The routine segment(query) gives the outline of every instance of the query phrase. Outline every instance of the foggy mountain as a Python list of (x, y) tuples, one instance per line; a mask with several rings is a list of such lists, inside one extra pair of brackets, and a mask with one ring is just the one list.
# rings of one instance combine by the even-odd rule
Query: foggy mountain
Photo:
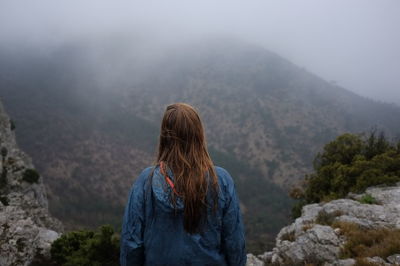
[(175, 102), (187, 102), (198, 109), (205, 125), (211, 155), (216, 165), (226, 168), (235, 179), (245, 218), (249, 250), (256, 253), (270, 247), (278, 230), (289, 221), (291, 201), (287, 195), (287, 189), (302, 179), (311, 169), (313, 158), (325, 143), (344, 132), (367, 132), (376, 127), (383, 130), (392, 138), (400, 135), (400, 107), (366, 99), (322, 79), (272, 52), (251, 44), (228, 38), (210, 38), (206, 40), (170, 45), (161, 48), (146, 40), (146, 36), (138, 36), (133, 42), (120, 34), (87, 42), (73, 42), (48, 50), (29, 50), (22, 46), (0, 50), (0, 95), (17, 128), (16, 133), (19, 144), (29, 154), (48, 185), (50, 211), (69, 228), (92, 226), (108, 223), (118, 226), (122, 218), (122, 210), (135, 177), (154, 160), (161, 118), (166, 105)]

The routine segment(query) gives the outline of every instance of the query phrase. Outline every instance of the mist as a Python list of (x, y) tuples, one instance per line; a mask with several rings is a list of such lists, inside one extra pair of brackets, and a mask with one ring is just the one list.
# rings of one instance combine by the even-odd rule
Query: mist
[[(18, 48), (45, 55), (65, 44), (79, 42), (95, 47), (115, 38), (120, 38), (118, 48), (121, 61), (126, 50), (133, 49), (132, 45), (146, 39), (141, 50), (142, 58), (162, 56), (164, 50), (190, 42), (199, 42), (216, 37), (234, 38), (258, 45), (277, 53), (298, 65), (326, 79), (361, 95), (380, 101), (400, 103), (400, 36), (399, 32), (400, 18), (400, 2), (395, 0), (373, 1), (354, 0), (326, 1), (253, 1), (249, 2), (237, 1), (147, 1), (143, 3), (136, 1), (121, 1), (117, 2), (99, 1), (70, 1), (66, 2), (42, 1), (29, 2), (5, 1), (0, 2), (0, 46), (4, 50)], [(124, 60), (130, 60), (128, 55)]]
[[(62, 221), (68, 231), (83, 228), (94, 228), (106, 224), (120, 228), (129, 189), (142, 170), (155, 162), (162, 118), (165, 109), (170, 103), (184, 102), (194, 106), (201, 114), (209, 152), (214, 164), (228, 170), (235, 183), (244, 217), (248, 251), (259, 255), (275, 246), (276, 234), (291, 221), (291, 209), (295, 203), (287, 193), (294, 186), (306, 184), (304, 176), (314, 176), (313, 168), (327, 142), (331, 143), (342, 134), (367, 137), (369, 132), (395, 140), (400, 139), (400, 37), (398, 32), (400, 4), (398, 0), (367, 1), (363, 0), (243, 1), (230, 0), (210, 1), (127, 1), (81, 0), (61, 1), (0, 1), (0, 110), (3, 105), (10, 118), (2, 115), (7, 137), (14, 133), (17, 143), (32, 159), (34, 166), (43, 178), (49, 200), (49, 211)], [(373, 158), (369, 153), (357, 155), (353, 161), (360, 165), (360, 176), (376, 181), (380, 174), (391, 179), (394, 174), (381, 171), (388, 165), (386, 160), (393, 160), (379, 153)], [(0, 189), (8, 171), (11, 176), (21, 170), (19, 160), (3, 155), (3, 172), (0, 179)], [(338, 179), (342, 181), (346, 168), (353, 183), (357, 168), (339, 165)], [(370, 150), (374, 148), (374, 138), (369, 138)], [(8, 184), (13, 186), (22, 176)], [(24, 192), (29, 188), (22, 182)], [(379, 139), (375, 146), (383, 146)]]

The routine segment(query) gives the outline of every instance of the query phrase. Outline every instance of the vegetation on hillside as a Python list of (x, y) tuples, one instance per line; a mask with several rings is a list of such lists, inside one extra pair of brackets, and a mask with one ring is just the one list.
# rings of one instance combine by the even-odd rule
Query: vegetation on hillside
[(10, 121), (10, 127), (11, 131), (15, 130), (16, 128), (16, 126), (14, 120), (10, 119), (9, 123)]
[[(301, 207), (306, 204), (332, 200), (344, 197), (350, 192), (359, 193), (364, 192), (367, 187), (379, 185), (393, 185), (400, 180), (400, 141), (397, 143), (393, 143), (388, 140), (383, 133), (378, 134), (374, 131), (367, 135), (343, 134), (324, 146), (323, 152), (317, 155), (314, 162), (314, 173), (307, 175), (302, 188), (296, 188), (291, 191), (291, 196), (299, 200), (293, 209), (292, 213), (294, 218), (300, 216)], [(368, 202), (373, 201), (370, 198)]]
[(110, 266), (119, 265), (119, 258), (120, 242), (118, 234), (116, 234), (111, 226), (107, 225), (103, 225), (95, 231), (91, 230), (84, 230), (69, 232), (64, 234), (52, 244), (50, 252), (52, 256), (50, 260), (43, 258), (36, 258), (33, 265), (39, 265), (54, 266), (58, 265), (69, 266)]
[(38, 181), (40, 177), (39, 173), (34, 169), (26, 169), (23, 174), (23, 180), (29, 183), (38, 183)]
[(335, 222), (331, 225), (335, 228), (340, 228), (342, 234), (345, 235), (348, 240), (341, 250), (341, 258), (356, 258), (360, 260), (367, 257), (374, 257), (376, 256), (384, 258), (397, 253), (400, 249), (400, 229), (382, 228), (373, 229), (364, 228), (357, 224), (349, 222), (340, 222)]

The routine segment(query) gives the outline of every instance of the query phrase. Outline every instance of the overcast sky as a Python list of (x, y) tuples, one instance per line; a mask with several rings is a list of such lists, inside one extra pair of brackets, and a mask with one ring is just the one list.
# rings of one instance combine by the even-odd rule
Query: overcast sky
[(0, 0), (0, 41), (5, 43), (22, 42), (46, 48), (51, 45), (57, 45), (71, 38), (114, 32), (129, 32), (133, 29), (137, 30), (162, 32), (166, 35), (181, 39), (211, 35), (231, 35), (265, 47), (285, 57), (296, 64), (305, 68), (329, 81), (333, 81), (361, 95), (376, 99), (400, 104), (400, 0), (277, 0), (273, 1), (263, 0), (236, 1), (210, 0), (120, 1), (87, 1), (83, 0), (53, 1), (30, 1)]

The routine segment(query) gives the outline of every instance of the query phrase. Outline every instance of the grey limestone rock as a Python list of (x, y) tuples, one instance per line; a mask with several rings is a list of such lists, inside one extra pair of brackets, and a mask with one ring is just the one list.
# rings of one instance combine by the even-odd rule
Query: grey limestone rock
[(257, 256), (259, 259), (267, 263), (271, 263), (273, 255), (274, 255), (274, 252), (272, 251), (268, 251), (270, 252), (264, 252), (266, 253)]
[(376, 265), (383, 266), (387, 266), (394, 265), (386, 262), (385, 261), (385, 260), (377, 256), (370, 258), (366, 258), (366, 261), (372, 263)]
[(264, 262), (252, 254), (247, 254), (247, 259), (246, 266), (264, 266), (265, 264)]
[(331, 226), (317, 225), (316, 225), (302, 233), (297, 232), (297, 235), (294, 241), (282, 240), (277, 240), (277, 249), (278, 247), (280, 257), (285, 261), (291, 262), (295, 265), (300, 264), (303, 262), (329, 262), (333, 261), (338, 257), (340, 249), (339, 246), (341, 242)]
[(387, 256), (387, 261), (393, 264), (394, 265), (400, 265), (400, 254), (395, 254), (393, 255), (392, 255), (388, 257)]
[(61, 222), (51, 216), (48, 211), (48, 203), (45, 189), (42, 179), (40, 176), (37, 182), (28, 182), (23, 179), (24, 174), (27, 169), (34, 169), (31, 159), (17, 147), (14, 134), (10, 128), (10, 120), (4, 111), (0, 102), (0, 150), (4, 151), (0, 156), (0, 172), (1, 170), (0, 190), (0, 266), (7, 265), (29, 265), (36, 256), (40, 255), (44, 257), (48, 257), (51, 244), (54, 240), (58, 238), (63, 230)]
[[(272, 251), (265, 252), (257, 257), (269, 265), (304, 265), (304, 263), (313, 263), (318, 265), (333, 266), (347, 266), (356, 264), (354, 259), (339, 259), (340, 249), (346, 242), (345, 236), (341, 234), (341, 230), (337, 228), (335, 229), (328, 225), (317, 224), (317, 222), (320, 212), (331, 218), (330, 222), (339, 221), (353, 222), (367, 228), (388, 228), (395, 229), (400, 228), (400, 182), (393, 186), (384, 186), (368, 188), (364, 194), (357, 194), (351, 193), (344, 199), (334, 200), (326, 203), (310, 204), (303, 207), (302, 211), (302, 215), (291, 224), (281, 229), (276, 239), (276, 244)], [(368, 261), (384, 265), (394, 265), (399, 264), (400, 258), (400, 254), (394, 254), (386, 258), (367, 258)], [(362, 204), (358, 200), (368, 193), (377, 200), (378, 204)]]
[(338, 260), (331, 263), (326, 262), (326, 263), (323, 264), (323, 266), (351, 266), (355, 265), (356, 262), (355, 259), (341, 259), (343, 260)]

